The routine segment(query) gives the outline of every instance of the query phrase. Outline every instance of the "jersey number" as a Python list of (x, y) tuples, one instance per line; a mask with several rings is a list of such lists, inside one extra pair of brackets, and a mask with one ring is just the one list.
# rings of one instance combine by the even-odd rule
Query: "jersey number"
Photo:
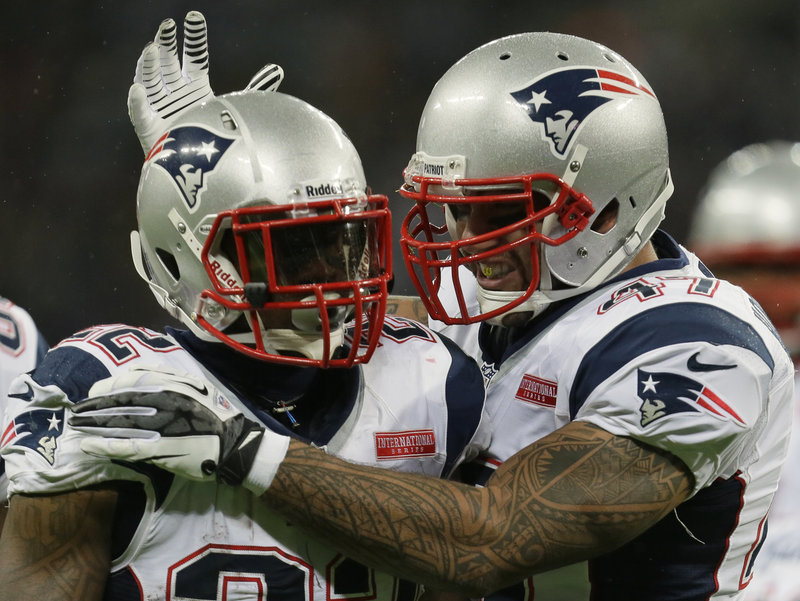
[(382, 330), (382, 335), (400, 343), (410, 339), (415, 339), (426, 340), (430, 342), (435, 342), (435, 339), (429, 330), (428, 330), (420, 324), (402, 318), (398, 318), (387, 315), (385, 318)]
[(140, 350), (146, 349), (152, 352), (164, 353), (178, 350), (182, 348), (162, 335), (142, 328), (123, 326), (112, 328), (92, 328), (78, 333), (64, 341), (75, 340), (81, 340), (98, 348), (117, 365), (121, 365), (133, 359), (140, 357)]
[(642, 302), (663, 295), (664, 280), (685, 280), (689, 283), (687, 293), (713, 297), (719, 285), (719, 281), (707, 278), (685, 277), (657, 277), (655, 282), (641, 278), (624, 286), (612, 292), (611, 298), (598, 308), (598, 314), (603, 314), (628, 299), (635, 298)]
[(24, 349), (24, 343), (20, 333), (20, 329), (17, 323), (10, 314), (0, 310), (0, 349), (8, 352), (13, 356), (19, 355)]
[[(258, 547), (209, 545), (170, 567), (168, 574), (167, 600), (188, 599), (213, 601), (229, 598), (250, 598), (262, 601), (296, 601), (313, 599), (314, 568), (302, 559), (291, 555), (276, 547)], [(325, 577), (328, 583), (326, 600), (367, 601), (376, 597), (375, 575), (372, 570), (351, 560), (338, 556), (325, 568)], [(401, 583), (397, 588), (396, 601), (413, 601), (416, 596), (416, 587), (409, 583)]]

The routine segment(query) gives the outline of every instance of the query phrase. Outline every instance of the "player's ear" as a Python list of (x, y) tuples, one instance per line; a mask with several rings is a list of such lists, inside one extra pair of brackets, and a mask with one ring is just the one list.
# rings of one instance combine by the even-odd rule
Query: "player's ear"
[(591, 230), (599, 233), (604, 234), (610, 231), (616, 223), (618, 214), (619, 204), (618, 199), (614, 199), (608, 203), (592, 223)]

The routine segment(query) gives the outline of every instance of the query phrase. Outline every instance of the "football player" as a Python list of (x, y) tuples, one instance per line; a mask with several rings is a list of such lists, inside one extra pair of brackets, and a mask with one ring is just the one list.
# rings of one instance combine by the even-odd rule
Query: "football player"
[[(800, 357), (800, 143), (781, 140), (750, 144), (734, 152), (713, 170), (699, 200), (689, 233), (689, 245), (716, 275), (744, 288), (757, 300), (777, 328), (797, 367)], [(757, 573), (748, 589), (748, 601), (795, 601), (800, 598), (800, 550), (797, 543), (800, 538), (800, 515), (797, 510), (797, 500), (800, 496), (798, 469), (800, 463), (800, 405), (798, 379), (796, 374), (792, 438), (779, 486), (771, 507), (768, 521), (769, 533), (757, 559)]]
[[(524, 33), (501, 38), (476, 49), (453, 65), (434, 87), (420, 121), (416, 151), (406, 170), (402, 193), (416, 202), (401, 228), (403, 255), (430, 316), (449, 324), (479, 323), (488, 408), (495, 434), (481, 465), (487, 484), (478, 488), (412, 474), (393, 474), (340, 460), (292, 439), (285, 453), (257, 453), (243, 485), (267, 506), (354, 557), (410, 579), (478, 596), (507, 587), (532, 574), (588, 559), (593, 600), (741, 599), (749, 581), (790, 437), (794, 366), (766, 314), (742, 289), (720, 280), (659, 227), (671, 191), (666, 130), (660, 105), (648, 81), (622, 55), (589, 40), (555, 33)], [(138, 414), (159, 403), (157, 397), (105, 394), (77, 409), (76, 425), (97, 428), (81, 444), (85, 450), (121, 460), (142, 460), (188, 476), (224, 460), (225, 450), (165, 460), (164, 453), (193, 448), (194, 441)], [(187, 389), (173, 401), (187, 408), (214, 408), (208, 396)], [(476, 278), (478, 311), (465, 295), (462, 266)], [(116, 431), (107, 410), (123, 411), (133, 431)], [(228, 432), (228, 417), (208, 412), (207, 429)], [(440, 298), (443, 271), (453, 283), (454, 302)], [(532, 595), (523, 584), (507, 596)]]
[[(14, 378), (33, 369), (42, 359), (48, 348), (48, 344), (29, 313), (9, 300), (0, 296), (0, 413), (6, 408), (6, 394)], [(0, 460), (0, 532), (2, 529), (7, 510), (7, 493), (8, 481), (6, 477), (4, 461)]]
[[(215, 97), (209, 85), (205, 21), (200, 13), (188, 13), (185, 23), (183, 61), (178, 60), (174, 21), (163, 22), (154, 43), (144, 49), (129, 98), (129, 111), (146, 156), (138, 191), (138, 229), (131, 236), (134, 265), (161, 305), (186, 328), (161, 331), (121, 324), (100, 325), (76, 333), (52, 348), (36, 371), (14, 382), (2, 442), (9, 475), (10, 509), (0, 545), (0, 589), (4, 598), (67, 599), (376, 599), (413, 601), (418, 586), (372, 570), (313, 540), (238, 484), (256, 485), (245, 471), (258, 451), (269, 458), (284, 454), (289, 437), (264, 437), (264, 425), (353, 462), (444, 478), (481, 445), (484, 390), (478, 366), (454, 345), (415, 321), (383, 317), (391, 271), (390, 217), (386, 197), (370, 193), (356, 149), (334, 120), (303, 101), (275, 91), (283, 73), (273, 65), (261, 72), (244, 91)], [(224, 443), (225, 459), (206, 463), (188, 478), (158, 468), (86, 454), (78, 447), (82, 435), (66, 425), (69, 415), (87, 397), (118, 390), (149, 392), (163, 401), (152, 417), (181, 430), (195, 442), (194, 448), (166, 451), (161, 457), (171, 466), (186, 454), (205, 454), (210, 440), (203, 413), (172, 402), (167, 392), (208, 395), (214, 411), (230, 417), (237, 432)], [(123, 415), (114, 427), (125, 433), (128, 422)]]

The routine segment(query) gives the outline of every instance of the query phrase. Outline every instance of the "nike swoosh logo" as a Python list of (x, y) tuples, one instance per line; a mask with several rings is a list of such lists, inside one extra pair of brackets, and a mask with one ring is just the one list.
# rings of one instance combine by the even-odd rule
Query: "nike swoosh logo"
[(8, 394), (8, 398), (16, 398), (28, 402), (32, 400), (34, 396), (34, 392), (30, 384), (26, 382), (25, 385), (27, 388), (27, 390), (21, 393), (12, 394)]
[(208, 396), (208, 390), (205, 384), (202, 385), (202, 387), (197, 386), (189, 382), (184, 382), (186, 385), (196, 390), (204, 396)]
[(731, 369), (737, 367), (737, 364), (730, 365), (726, 365), (702, 363), (696, 359), (701, 352), (697, 352), (688, 359), (687, 366), (690, 371), (697, 372), (707, 372)]

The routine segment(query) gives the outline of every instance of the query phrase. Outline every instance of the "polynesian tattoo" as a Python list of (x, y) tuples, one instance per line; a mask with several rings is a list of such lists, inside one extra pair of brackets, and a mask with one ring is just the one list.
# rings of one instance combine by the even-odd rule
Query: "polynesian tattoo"
[(587, 423), (573, 422), (524, 449), (503, 464), (484, 488), (354, 465), (323, 455), (319, 450), (293, 443), (274, 481), (262, 499), (285, 517), (353, 558), (384, 571), (439, 588), (481, 594), (519, 581), (528, 576), (612, 550), (647, 529), (687, 497), (693, 484), (689, 470), (676, 458), (629, 438), (615, 436)]

